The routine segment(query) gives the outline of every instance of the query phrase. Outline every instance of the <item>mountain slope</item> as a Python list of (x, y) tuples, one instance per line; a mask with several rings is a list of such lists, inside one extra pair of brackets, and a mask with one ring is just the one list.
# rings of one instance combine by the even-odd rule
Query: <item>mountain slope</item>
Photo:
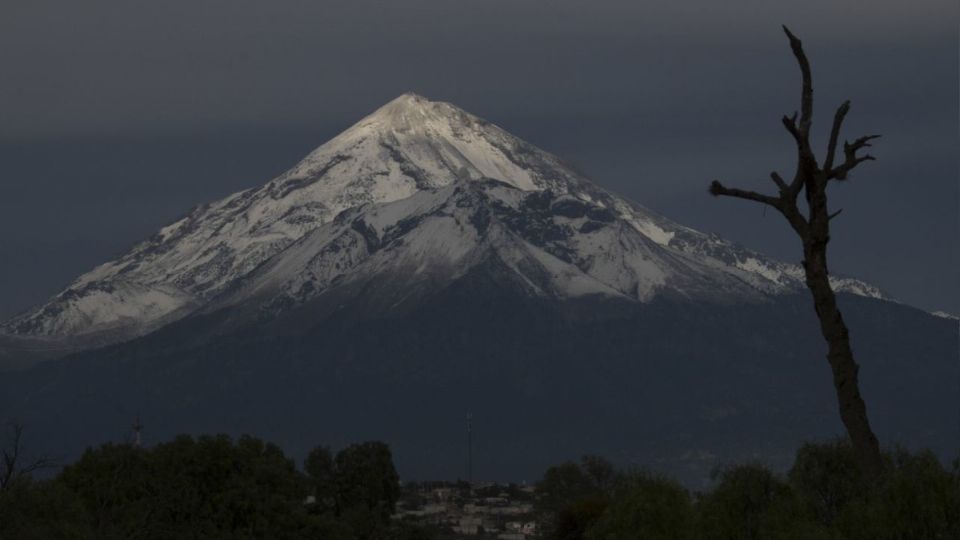
[[(338, 447), (359, 440), (380, 439), (390, 443), (403, 479), (450, 479), (462, 477), (465, 458), (463, 419), (468, 412), (474, 416), (476, 478), (532, 482), (548, 466), (586, 453), (603, 454), (623, 465), (640, 465), (670, 474), (700, 488), (717, 466), (757, 459), (782, 469), (802, 442), (843, 435), (825, 353), (808, 298), (785, 294), (757, 303), (719, 304), (660, 297), (643, 304), (605, 295), (562, 298), (527, 294), (511, 268), (490, 258), (443, 287), (424, 287), (420, 300), (394, 310), (379, 309), (391, 283), (364, 284), (285, 309), (278, 317), (231, 327), (234, 309), (191, 315), (149, 335), (103, 349), (88, 351), (0, 377), (0, 417), (16, 417), (28, 426), (30, 448), (69, 460), (88, 446), (123, 439), (136, 416), (143, 420), (145, 445), (183, 433), (250, 433), (278, 443), (297, 460), (318, 443)], [(861, 365), (861, 388), (882, 443), (930, 448), (945, 460), (955, 458), (960, 432), (960, 373), (956, 323), (894, 303), (842, 294), (840, 300)]]
[(386, 204), (364, 206), (341, 213), (334, 221), (311, 232), (237, 283), (233, 290), (204, 307), (205, 312), (242, 305), (259, 310), (259, 315), (273, 315), (340, 289), (360, 289), (359, 284), (384, 288), (379, 309), (388, 309), (417, 300), (416, 291), (435, 290), (453, 282), (480, 265), (496, 261), (527, 294), (564, 299), (595, 295), (644, 302), (664, 293), (691, 299), (759, 301), (764, 298), (752, 273), (731, 268), (721, 272), (701, 259), (656, 243), (608, 207), (567, 194), (558, 194), (550, 190), (524, 191), (495, 179), (461, 180), (437, 190), (420, 192), (406, 199)]
[[(220, 305), (251, 276), (274, 257), (285, 260), (311, 257), (316, 238), (308, 245), (299, 241), (346, 210), (363, 206), (373, 213), (404, 212), (403, 205), (373, 211), (370, 206), (398, 201), (458, 184), (495, 179), (514, 190), (513, 199), (525, 192), (543, 192), (562, 220), (565, 205), (584, 205), (614, 221), (619, 234), (604, 226), (603, 237), (588, 225), (566, 240), (563, 250), (595, 250), (585, 244), (612, 242), (622, 233), (630, 244), (604, 265), (603, 257), (593, 252), (593, 263), (566, 261), (557, 269), (558, 289), (608, 287), (639, 301), (648, 301), (661, 291), (694, 293), (718, 284), (734, 295), (781, 294), (800, 289), (802, 273), (798, 266), (780, 263), (710, 235), (677, 225), (637, 204), (603, 190), (565, 165), (561, 160), (452, 105), (405, 93), (317, 149), (287, 172), (263, 186), (199, 207), (119, 258), (89, 271), (44, 305), (2, 324), (0, 331), (22, 339), (58, 342), (63, 350), (107, 344), (144, 334), (197, 311)], [(836, 279), (836, 289), (881, 298), (877, 288), (853, 279)], [(560, 264), (520, 245), (525, 257), (541, 267)], [(433, 257), (432, 249), (458, 249), (454, 246), (423, 246), (422, 255)], [(735, 280), (748, 284), (753, 291), (731, 285)], [(650, 264), (650, 251), (656, 251), (658, 263)], [(415, 236), (422, 239), (433, 234), (425, 229)], [(493, 198), (485, 202), (502, 206), (506, 202)], [(525, 212), (536, 198), (525, 197)], [(308, 249), (306, 254), (285, 253), (289, 250)], [(332, 260), (312, 262), (320, 266), (334, 264)]]

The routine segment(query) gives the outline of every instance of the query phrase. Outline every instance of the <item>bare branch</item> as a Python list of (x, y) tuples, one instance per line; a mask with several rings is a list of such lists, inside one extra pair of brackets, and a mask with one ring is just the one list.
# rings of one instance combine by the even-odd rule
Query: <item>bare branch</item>
[(781, 200), (778, 198), (761, 194), (751, 191), (734, 188), (728, 188), (722, 185), (717, 179), (710, 183), (709, 192), (715, 196), (726, 196), (744, 199), (762, 203), (773, 207), (779, 210), (781, 207)]
[(781, 120), (784, 126), (794, 139), (797, 145), (798, 157), (798, 171), (791, 183), (787, 192), (791, 197), (795, 197), (800, 191), (804, 183), (804, 178), (812, 173), (811, 168), (816, 168), (816, 161), (809, 144), (809, 138), (796, 126), (797, 112), (790, 116), (784, 115)]
[(23, 476), (39, 470), (56, 467), (60, 464), (56, 460), (45, 456), (36, 459), (20, 469), (17, 476)]
[(829, 171), (833, 166), (840, 130), (844, 119), (850, 108), (850, 101), (848, 100), (843, 102), (837, 110), (835, 114), (829, 140), (826, 158), (824, 162), (824, 170)]
[(20, 422), (11, 421), (7, 423), (8, 435), (5, 447), (0, 452), (2, 459), (0, 466), (0, 491), (7, 489), (17, 480), (41, 469), (57, 467), (56, 461), (46, 457), (41, 457), (30, 461), (24, 462), (22, 438), (24, 427)]
[(858, 157), (856, 153), (863, 148), (872, 146), (869, 141), (879, 138), (881, 135), (868, 135), (856, 139), (853, 143), (845, 142), (844, 146), (845, 162), (837, 167), (827, 170), (827, 179), (845, 180), (851, 170), (864, 161), (872, 161), (877, 159), (871, 155), (867, 154)]
[(813, 101), (813, 94), (811, 68), (808, 60), (802, 47), (802, 43), (784, 24), (783, 29), (789, 40), (792, 51), (800, 67), (802, 76), (801, 112), (799, 128), (801, 133), (808, 135), (812, 121)]
[(855, 140), (853, 144), (846, 142), (844, 144), (844, 151), (848, 156), (864, 147), (872, 147), (869, 141), (882, 137), (879, 134), (863, 136)]
[(802, 46), (801, 41), (784, 25), (783, 29), (789, 40), (792, 51), (801, 70), (802, 80), (801, 103), (798, 122), (796, 113), (791, 117), (783, 116), (782, 123), (796, 141), (798, 150), (798, 168), (797, 173), (790, 185), (788, 194), (795, 198), (803, 188), (803, 186), (819, 172), (819, 168), (816, 158), (810, 145), (809, 135), (812, 123), (813, 111), (813, 96), (812, 77), (810, 65)]
[(842, 208), (828, 215), (828, 221), (832, 220), (840, 214), (843, 210)]
[(21, 442), (23, 427), (19, 422), (13, 421), (7, 423), (8, 434), (5, 446), (2, 450), (2, 468), (0, 468), (0, 491), (8, 488), (16, 476), (18, 464), (22, 447)]
[(778, 187), (782, 193), (789, 190), (789, 186), (785, 182), (781, 176), (775, 171), (769, 173), (771, 178)]
[(797, 112), (795, 112), (790, 116), (784, 115), (781, 120), (786, 129), (793, 137), (797, 143), (798, 147), (802, 148), (803, 142), (803, 138), (796, 124)]

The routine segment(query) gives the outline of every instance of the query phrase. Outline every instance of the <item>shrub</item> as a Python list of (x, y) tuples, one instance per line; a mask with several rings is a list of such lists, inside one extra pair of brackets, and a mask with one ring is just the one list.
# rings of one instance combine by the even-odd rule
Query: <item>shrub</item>
[(37, 482), (27, 479), (8, 487), (8, 489), (0, 491), (0, 538), (5, 539), (32, 540), (78, 540), (94, 538), (90, 518), (77, 495), (58, 482), (49, 481)]
[(841, 536), (852, 540), (947, 539), (960, 538), (960, 478), (945, 469), (936, 457), (929, 450), (911, 454), (902, 450), (897, 450), (886, 456), (887, 466), (878, 484), (865, 491), (843, 508), (837, 519), (836, 527)]
[(720, 481), (713, 491), (701, 497), (698, 503), (698, 537), (703, 539), (734, 540), (805, 538), (828, 538), (826, 531), (816, 523), (814, 514), (807, 510), (798, 494), (785, 482), (764, 466), (757, 464), (748, 464), (729, 468), (720, 473)]
[(589, 529), (586, 536), (590, 540), (622, 540), (637, 539), (662, 540), (686, 539), (691, 537), (694, 513), (690, 493), (675, 481), (660, 476), (638, 471), (626, 475), (618, 484), (612, 501), (607, 509)]
[(582, 540), (586, 535), (588, 528), (602, 516), (609, 503), (607, 496), (595, 495), (583, 498), (569, 504), (559, 510), (555, 515), (552, 530), (552, 537), (558, 540)]
[(820, 524), (826, 527), (830, 527), (848, 504), (864, 494), (867, 489), (860, 472), (852, 445), (847, 440), (842, 439), (824, 443), (806, 443), (797, 452), (794, 464), (788, 475), (791, 484), (803, 501), (811, 510)]

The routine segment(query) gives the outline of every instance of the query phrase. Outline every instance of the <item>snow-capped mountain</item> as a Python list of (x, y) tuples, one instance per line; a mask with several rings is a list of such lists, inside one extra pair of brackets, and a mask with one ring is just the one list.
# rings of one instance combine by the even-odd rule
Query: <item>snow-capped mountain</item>
[[(533, 478), (551, 464), (589, 453), (647, 466), (698, 483), (719, 465), (763, 458), (786, 467), (801, 443), (842, 434), (824, 344), (797, 266), (772, 260), (712, 235), (692, 230), (593, 184), (556, 158), (449, 104), (406, 94), (379, 109), (265, 185), (198, 208), (124, 255), (85, 274), (44, 306), (5, 323), (0, 334), (0, 417), (18, 418), (30, 427), (35, 451), (70, 456), (115, 437), (135, 418), (143, 417), (153, 442), (182, 433), (253, 433), (278, 443), (299, 459), (319, 442), (336, 446), (359, 440), (388, 440), (400, 467), (409, 478), (456, 478), (463, 464), (460, 425), (467, 410), (477, 413), (478, 463), (505, 479)], [(855, 279), (835, 279), (845, 317), (862, 370), (860, 380), (881, 440), (932, 449), (943, 458), (953, 458), (960, 424), (957, 323), (882, 298), (878, 289)]]
[[(286, 173), (264, 185), (197, 208), (119, 258), (94, 268), (39, 308), (4, 323), (0, 329), (8, 335), (36, 339), (120, 341), (146, 333), (195, 312), (243, 305), (267, 314), (317, 297), (330, 289), (363, 282), (391, 283), (388, 306), (412, 297), (411, 286), (443, 284), (481, 263), (496, 262), (531, 294), (563, 298), (599, 294), (644, 303), (659, 295), (739, 301), (798, 291), (802, 286), (802, 270), (796, 265), (778, 262), (719, 238), (676, 224), (637, 204), (600, 188), (553, 156), (448, 103), (433, 102), (413, 94), (403, 94), (314, 151)], [(835, 288), (864, 296), (883, 297), (877, 288), (857, 280), (837, 278)]]

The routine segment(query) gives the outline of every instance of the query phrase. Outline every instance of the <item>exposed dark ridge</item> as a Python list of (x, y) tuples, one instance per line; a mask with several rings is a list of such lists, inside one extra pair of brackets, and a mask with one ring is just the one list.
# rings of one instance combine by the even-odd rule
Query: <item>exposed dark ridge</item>
[(331, 169), (339, 164), (352, 158), (353, 157), (348, 155), (337, 154), (332, 157), (318, 170), (307, 178), (286, 180), (276, 185), (271, 189), (270, 194), (273, 199), (281, 199), (293, 191), (306, 187), (315, 183), (324, 177)]

